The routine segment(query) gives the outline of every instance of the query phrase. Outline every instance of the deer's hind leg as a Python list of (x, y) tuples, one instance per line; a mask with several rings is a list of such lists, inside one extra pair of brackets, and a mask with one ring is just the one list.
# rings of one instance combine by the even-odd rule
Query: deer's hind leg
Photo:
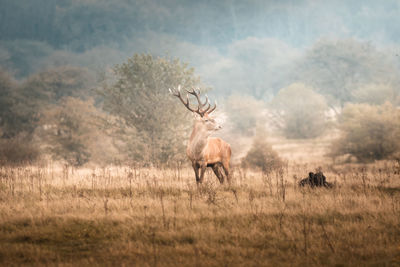
[(222, 166), (226, 176), (228, 183), (230, 183), (230, 177), (231, 179), (230, 175), (229, 166), (230, 168), (229, 164), (229, 160), (225, 160), (222, 162)]
[(216, 163), (209, 166), (213, 169), (213, 171), (219, 180), (222, 185), (224, 181), (224, 177), (222, 173), (221, 174), (221, 170), (220, 166), (222, 166), (218, 163)]

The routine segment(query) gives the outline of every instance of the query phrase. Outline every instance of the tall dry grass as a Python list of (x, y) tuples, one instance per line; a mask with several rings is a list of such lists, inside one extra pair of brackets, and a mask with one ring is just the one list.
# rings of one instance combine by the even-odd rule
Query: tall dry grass
[(322, 166), (328, 181), (336, 183), (333, 189), (321, 189), (299, 188), (296, 183), (317, 166), (304, 164), (292, 164), (268, 175), (234, 167), (233, 184), (221, 186), (209, 171), (204, 183), (197, 188), (192, 169), (152, 169), (128, 167), (97, 168), (74, 170), (49, 166), (42, 167), (28, 166), (21, 168), (0, 167), (0, 263), (5, 266), (18, 265), (67, 265), (184, 266), (268, 266), (272, 265), (309, 266), (325, 265), (346, 266), (363, 265), (390, 266), (400, 263), (400, 169), (396, 162), (382, 162), (371, 165)]

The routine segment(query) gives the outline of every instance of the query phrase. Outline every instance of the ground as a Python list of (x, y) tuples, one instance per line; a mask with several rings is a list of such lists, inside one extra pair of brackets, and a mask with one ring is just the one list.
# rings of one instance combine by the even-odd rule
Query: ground
[(50, 165), (43, 166), (7, 167), (0, 168), (0, 265), (76, 265), (177, 266), (268, 266), (272, 265), (317, 266), (323, 265), (346, 266), (362, 265), (389, 266), (400, 265), (400, 170), (397, 162), (379, 162), (367, 165), (354, 164), (332, 165), (328, 163), (321, 165), (328, 181), (335, 184), (333, 189), (298, 188), (297, 184), (315, 165), (303, 163), (289, 162), (287, 166), (269, 175), (233, 166), (233, 180), (231, 185), (220, 185), (210, 170), (207, 174), (204, 183), (197, 188), (191, 168), (157, 169), (125, 167), (113, 167), (72, 170)]

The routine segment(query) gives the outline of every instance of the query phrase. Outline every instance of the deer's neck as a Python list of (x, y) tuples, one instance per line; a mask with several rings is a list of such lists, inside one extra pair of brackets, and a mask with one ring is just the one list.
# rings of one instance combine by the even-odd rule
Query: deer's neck
[(203, 156), (203, 152), (208, 142), (209, 133), (204, 129), (205, 128), (200, 126), (202, 125), (195, 124), (190, 137), (187, 148), (187, 153), (189, 157), (192, 161), (195, 160), (201, 160)]

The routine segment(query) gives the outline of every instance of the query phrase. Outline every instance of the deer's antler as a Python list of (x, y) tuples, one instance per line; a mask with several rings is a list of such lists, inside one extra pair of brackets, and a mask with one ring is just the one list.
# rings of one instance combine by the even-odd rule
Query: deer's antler
[[(178, 90), (172, 89), (174, 90), (169, 89), (170, 93), (175, 96), (179, 98), (186, 108), (192, 112), (196, 112), (198, 114), (203, 118), (205, 114), (209, 114), (212, 112), (216, 109), (217, 104), (215, 103), (213, 108), (212, 109), (207, 95), (205, 95), (206, 99), (204, 103), (201, 102), (200, 95), (200, 90), (198, 89), (192, 88), (192, 91), (186, 90), (187, 94), (186, 95), (186, 101), (182, 98), (181, 91), (181, 86), (179, 85), (177, 89)], [(197, 109), (192, 109), (190, 106), (189, 98), (188, 94), (194, 95), (197, 100), (198, 104)]]

